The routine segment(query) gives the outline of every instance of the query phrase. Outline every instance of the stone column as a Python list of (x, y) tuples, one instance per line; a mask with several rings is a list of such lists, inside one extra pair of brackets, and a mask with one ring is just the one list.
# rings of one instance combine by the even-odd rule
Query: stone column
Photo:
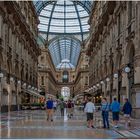
[(0, 15), (0, 39), (2, 36), (2, 26), (3, 24), (2, 19), (2, 15)]

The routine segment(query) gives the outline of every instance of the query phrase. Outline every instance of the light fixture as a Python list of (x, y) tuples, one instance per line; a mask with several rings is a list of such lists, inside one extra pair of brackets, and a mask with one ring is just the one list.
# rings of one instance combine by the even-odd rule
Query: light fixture
[(96, 86), (94, 84), (93, 88), (96, 89)]
[(32, 90), (34, 90), (34, 87), (32, 87)]
[(18, 80), (18, 84), (22, 83), (20, 82), (22, 81)]
[(26, 86), (26, 83), (24, 83), (23, 86)]
[(28, 88), (31, 88), (31, 85), (29, 85)]
[(14, 78), (12, 77), (10, 77), (10, 81), (13, 82), (14, 80)]
[(130, 67), (126, 66), (124, 69), (125, 72), (128, 73), (130, 72)]
[(98, 83), (97, 86), (98, 87), (101, 85)]
[(106, 80), (108, 82), (111, 80), (107, 77)]
[(4, 76), (4, 74), (2, 73), (0, 73), (0, 78), (3, 78)]
[(115, 73), (114, 76), (114, 78), (118, 78), (118, 73)]
[(39, 90), (38, 88), (38, 92), (41, 92), (40, 88)]
[(35, 88), (35, 91), (37, 91), (37, 88)]
[(104, 81), (99, 82), (102, 84), (104, 84)]

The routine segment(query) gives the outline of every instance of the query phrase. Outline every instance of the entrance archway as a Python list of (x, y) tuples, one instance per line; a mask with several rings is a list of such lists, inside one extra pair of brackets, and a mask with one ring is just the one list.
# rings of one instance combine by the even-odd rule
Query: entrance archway
[(61, 95), (64, 101), (68, 101), (70, 97), (70, 88), (68, 87), (62, 87), (61, 90)]

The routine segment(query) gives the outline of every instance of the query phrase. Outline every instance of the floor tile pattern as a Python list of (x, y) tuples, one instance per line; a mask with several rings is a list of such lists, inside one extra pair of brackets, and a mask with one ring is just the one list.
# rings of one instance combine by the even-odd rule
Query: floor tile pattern
[(82, 111), (80, 111), (76, 109), (74, 113), (74, 115), (70, 120), (67, 116), (66, 109), (65, 111), (65, 115), (63, 116), (60, 115), (60, 111), (55, 112), (54, 115), (54, 120), (53, 122), (47, 121), (46, 116), (46, 111), (44, 110), (36, 110), (32, 111), (28, 110), (15, 112), (5, 113), (1, 114), (0, 119), (0, 138), (6, 138), (21, 139), (21, 138), (25, 139), (29, 138), (36, 139), (44, 138), (51, 139), (96, 139), (110, 138), (114, 139), (123, 138), (140, 138), (140, 128), (136, 128), (125, 129), (124, 125), (122, 123), (118, 129), (115, 129), (111, 126), (110, 130), (106, 129), (102, 129), (101, 126), (101, 119), (100, 112), (96, 113), (96, 118), (94, 115), (95, 123), (95, 129), (87, 128), (86, 125), (86, 114)]

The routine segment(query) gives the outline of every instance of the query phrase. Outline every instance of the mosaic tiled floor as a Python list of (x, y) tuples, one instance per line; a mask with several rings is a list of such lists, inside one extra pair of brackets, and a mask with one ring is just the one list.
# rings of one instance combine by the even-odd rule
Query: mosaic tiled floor
[[(69, 120), (66, 113), (66, 110), (65, 113), (64, 117), (60, 117), (60, 113), (58, 110), (54, 115), (54, 120), (53, 122), (47, 121), (46, 117), (46, 113), (45, 110), (39, 110), (31, 111), (27, 110), (29, 111), (21, 111), (17, 112), (5, 113), (1, 115), (0, 126), (1, 126), (0, 133), (0, 138), (27, 139), (27, 138), (32, 139), (53, 139), (98, 139), (109, 138), (113, 139), (124, 138), (140, 138), (140, 128), (132, 128), (128, 130), (125, 130), (124, 126), (122, 124), (118, 129), (114, 129), (112, 126), (109, 130), (100, 128), (99, 127), (100, 124), (96, 120), (96, 127), (95, 129), (87, 128), (86, 125), (86, 118), (85, 114), (81, 111), (76, 110), (73, 117)], [(99, 113), (97, 117), (99, 119), (100, 115)]]

